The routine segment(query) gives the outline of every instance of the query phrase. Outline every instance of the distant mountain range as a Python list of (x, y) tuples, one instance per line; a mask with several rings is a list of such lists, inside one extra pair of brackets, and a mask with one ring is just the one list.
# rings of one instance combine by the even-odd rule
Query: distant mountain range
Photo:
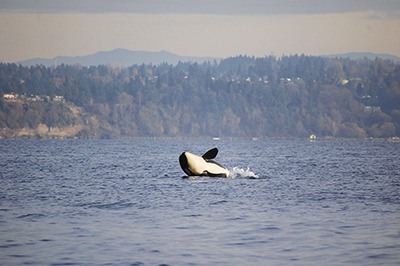
[[(114, 50), (98, 52), (94, 54), (83, 56), (59, 56), (51, 59), (39, 58), (35, 58), (22, 61), (16, 63), (25, 66), (43, 65), (47, 67), (63, 64), (70, 65), (74, 65), (78, 64), (84, 66), (110, 65), (119, 66), (127, 66), (145, 64), (150, 64), (157, 65), (164, 63), (175, 65), (179, 62), (194, 62), (201, 63), (208, 61), (221, 60), (221, 58), (205, 57), (190, 57), (177, 55), (166, 51), (153, 52), (143, 51), (133, 51), (119, 48)], [(336, 58), (341, 58), (360, 59), (365, 58), (373, 60), (379, 58), (391, 60), (396, 63), (400, 63), (400, 57), (387, 54), (363, 53), (352, 52), (350, 53), (327, 55), (323, 55), (323, 57)]]
[(137, 64), (150, 64), (157, 65), (164, 63), (175, 65), (179, 62), (196, 62), (201, 63), (207, 61), (219, 60), (221, 59), (210, 57), (191, 57), (181, 56), (165, 51), (154, 52), (142, 51), (133, 51), (119, 48), (115, 50), (98, 52), (94, 54), (83, 56), (59, 56), (51, 59), (39, 58), (35, 58), (22, 61), (15, 63), (25, 66), (43, 65), (47, 67), (63, 64), (70, 65), (78, 64), (84, 66), (110, 65), (119, 66), (129, 66)]

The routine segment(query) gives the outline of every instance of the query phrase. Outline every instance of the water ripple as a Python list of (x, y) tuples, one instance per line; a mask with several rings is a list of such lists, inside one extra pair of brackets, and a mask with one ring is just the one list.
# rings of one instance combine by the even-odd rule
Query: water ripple
[[(27, 264), (40, 265), (218, 265), (321, 265), (330, 264), (395, 265), (399, 262), (400, 214), (400, 145), (396, 143), (367, 141), (321, 141), (312, 143), (298, 140), (250, 141), (244, 140), (220, 141), (218, 160), (225, 165), (235, 166), (240, 173), (233, 178), (209, 178), (203, 177), (183, 179), (177, 159), (182, 150), (192, 150), (198, 154), (214, 146), (215, 142), (204, 140), (141, 140), (112, 141), (69, 141), (1, 140), (0, 151), (0, 246), (3, 265)], [(250, 172), (259, 178), (250, 180)]]

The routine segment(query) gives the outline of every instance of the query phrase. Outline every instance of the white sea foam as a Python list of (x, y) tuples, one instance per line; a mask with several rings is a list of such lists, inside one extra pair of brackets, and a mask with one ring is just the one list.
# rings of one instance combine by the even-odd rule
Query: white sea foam
[(239, 167), (233, 167), (230, 171), (229, 177), (234, 178), (240, 177), (243, 178), (257, 179), (260, 177), (252, 171), (251, 171), (249, 167), (246, 168), (248, 169), (244, 169)]

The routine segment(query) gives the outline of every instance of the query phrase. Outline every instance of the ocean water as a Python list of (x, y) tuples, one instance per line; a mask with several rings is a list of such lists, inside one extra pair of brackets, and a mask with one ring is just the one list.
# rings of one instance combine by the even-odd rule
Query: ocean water
[[(400, 143), (367, 140), (363, 141), (251, 140), (157, 139), (139, 139), (133, 140), (70, 141), (62, 140), (0, 140), (0, 265), (207, 265), (400, 265)], [(179, 155), (185, 150), (201, 155), (211, 147), (219, 147), (219, 154), (215, 160), (230, 168), (233, 174), (231, 178), (184, 178), (178, 162)]]

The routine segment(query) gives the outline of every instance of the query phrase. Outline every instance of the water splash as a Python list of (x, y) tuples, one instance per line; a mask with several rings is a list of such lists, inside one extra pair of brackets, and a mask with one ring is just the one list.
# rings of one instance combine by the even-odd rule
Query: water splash
[(244, 169), (239, 167), (233, 167), (230, 171), (229, 177), (234, 178), (244, 178), (255, 179), (259, 179), (260, 177), (252, 171), (251, 171), (249, 167), (246, 168), (248, 169)]

